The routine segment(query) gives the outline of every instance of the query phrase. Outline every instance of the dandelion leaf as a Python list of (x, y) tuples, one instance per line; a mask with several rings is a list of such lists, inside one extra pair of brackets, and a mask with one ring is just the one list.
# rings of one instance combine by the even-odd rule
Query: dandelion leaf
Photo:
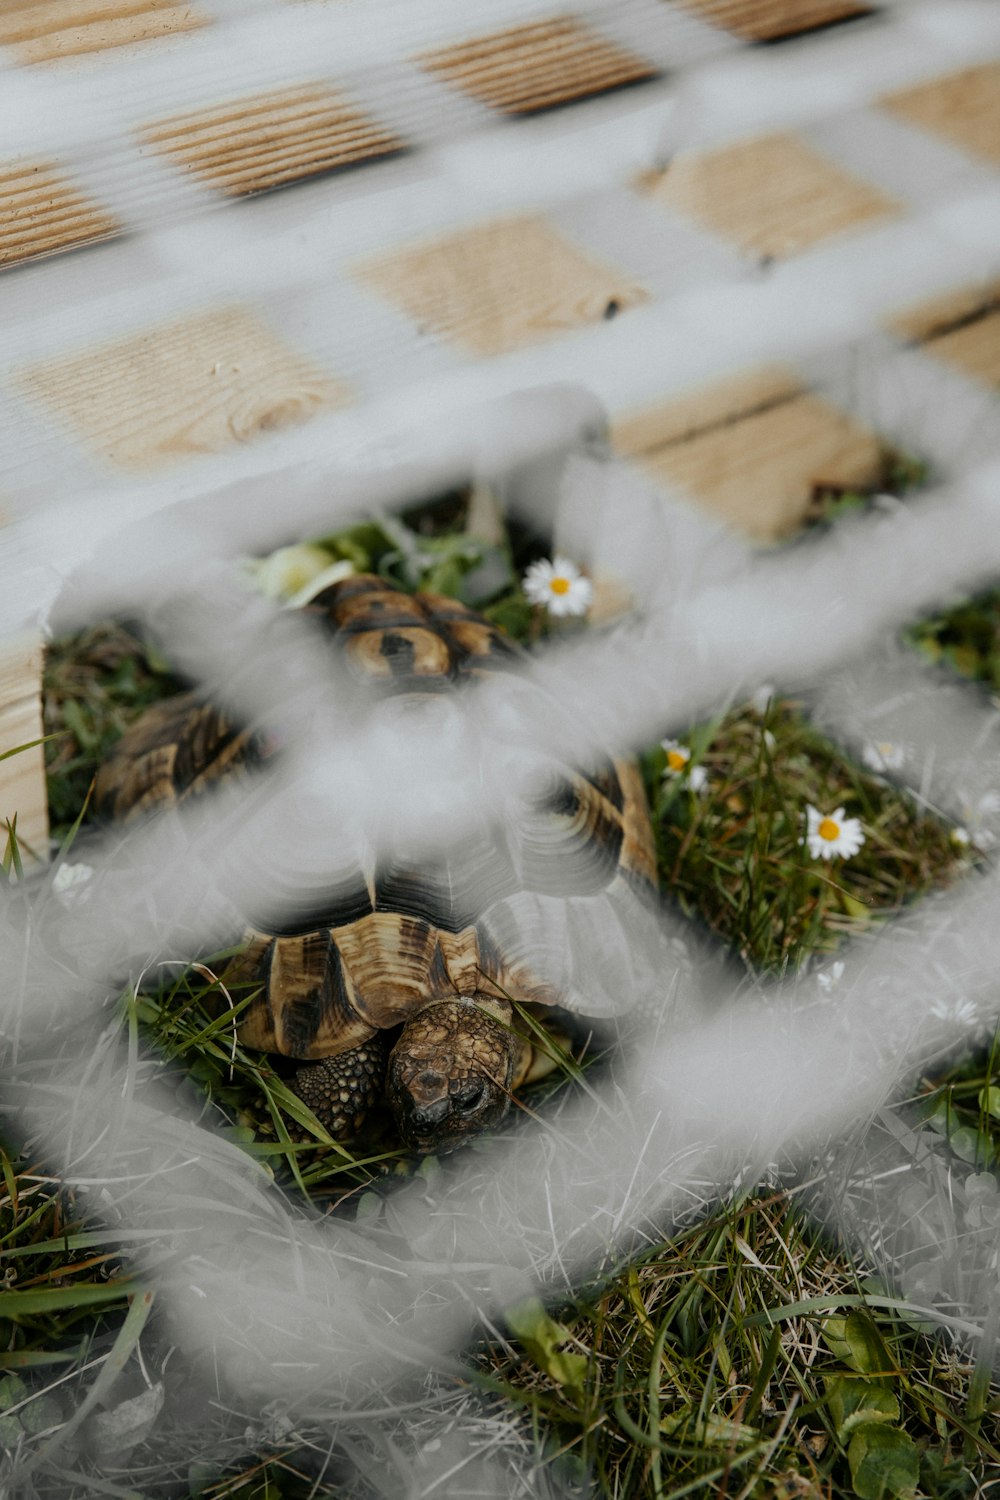
[(919, 1477), (919, 1453), (912, 1439), (900, 1428), (880, 1422), (866, 1422), (854, 1430), (848, 1449), (848, 1459), (855, 1494), (862, 1500), (904, 1500), (915, 1493)]
[(529, 1298), (508, 1308), (504, 1314), (507, 1326), (536, 1365), (559, 1385), (571, 1390), (580, 1391), (584, 1385), (587, 1367), (586, 1356), (565, 1352), (561, 1347), (570, 1337), (568, 1330), (548, 1315), (539, 1299)]

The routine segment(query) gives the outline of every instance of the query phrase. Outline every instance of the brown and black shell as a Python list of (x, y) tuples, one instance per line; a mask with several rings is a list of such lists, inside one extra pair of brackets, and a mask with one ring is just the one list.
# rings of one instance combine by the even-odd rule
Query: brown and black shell
[[(655, 854), (642, 780), (631, 761), (609, 760), (587, 772), (560, 767), (547, 789), (530, 803), (515, 845), (508, 830), (494, 824), (467, 839), (449, 862), (434, 866), (386, 855), (299, 920), (269, 921), (248, 932), (245, 953), (227, 970), (226, 983), (260, 990), (243, 1015), (239, 1033), (244, 1044), (302, 1059), (334, 1056), (403, 1021), (434, 1000), (499, 992), (525, 1003), (574, 1005), (574, 996), (556, 991), (525, 964), (500, 951), (481, 915), (486, 908), (526, 892), (544, 897), (597, 896), (624, 886), (646, 897), (655, 893)], [(451, 598), (425, 593), (407, 595), (371, 575), (357, 575), (323, 590), (307, 606), (358, 684), (382, 694), (443, 693), (498, 671), (515, 670), (525, 660), (523, 651), (480, 615)], [(188, 800), (206, 791), (214, 781), (267, 759), (262, 737), (241, 729), (197, 693), (188, 693), (150, 709), (127, 733), (100, 771), (94, 793), (99, 812), (119, 819)]]

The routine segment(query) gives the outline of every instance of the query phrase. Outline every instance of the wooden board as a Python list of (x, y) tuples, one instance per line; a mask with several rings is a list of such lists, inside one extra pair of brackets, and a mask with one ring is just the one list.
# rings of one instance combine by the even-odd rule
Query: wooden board
[(827, 486), (870, 486), (878, 483), (884, 466), (884, 447), (876, 436), (817, 396), (803, 390), (794, 377), (777, 369), (759, 369), (641, 412), (613, 425), (612, 437), (618, 451), (633, 457), (656, 477), (686, 494), (739, 530), (760, 541), (773, 542), (795, 533), (815, 512), (814, 489)]
[(796, 137), (785, 133), (753, 138), (718, 151), (681, 153), (663, 170), (643, 174), (636, 186), (656, 201), (692, 218), (754, 255), (771, 258), (788, 257), (826, 239), (900, 211), (891, 200), (833, 164)]
[(10, 162), (0, 165), (0, 267), (99, 241), (120, 232), (120, 226), (110, 213), (79, 191), (53, 164), (45, 162)]
[(224, 106), (165, 118), (142, 128), (140, 139), (223, 193), (234, 196), (255, 193), (406, 149), (404, 141), (320, 84), (267, 92), (231, 101)]
[[(0, 754), (40, 738), (43, 734), (41, 703), (41, 641), (37, 635), (26, 635), (4, 642), (0, 650)], [(17, 816), (17, 835), (23, 858), (34, 854), (41, 861), (47, 857), (48, 822), (43, 747), (39, 745), (0, 761), (0, 856), (8, 844), (6, 822)]]
[(995, 164), (1000, 164), (1000, 62), (991, 62), (932, 79), (928, 82), (889, 95), (880, 101), (882, 106), (906, 121), (943, 136), (949, 142), (985, 158)]
[(924, 301), (889, 320), (888, 325), (896, 335), (921, 342), (928, 355), (943, 360), (966, 375), (987, 385), (1000, 388), (1000, 282), (992, 281)]
[(873, 7), (850, 0), (680, 0), (687, 9), (697, 12), (703, 19), (729, 31), (742, 40), (753, 42), (776, 41), (822, 27), (872, 14)]
[(124, 45), (154, 41), (209, 24), (212, 17), (191, 0), (87, 0), (2, 0), (0, 7), (0, 45), (11, 49), (15, 60), (25, 64), (49, 63)]
[(424, 53), (417, 59), (422, 67), (482, 103), (511, 115), (538, 112), (655, 77), (658, 71), (652, 63), (607, 40), (569, 16), (560, 16), (475, 37), (463, 43)]
[(943, 334), (956, 331), (960, 325), (971, 323), (1000, 308), (1000, 281), (991, 281), (972, 286), (965, 286), (933, 298), (924, 300), (887, 320), (887, 325), (891, 331), (906, 339), (916, 341), (929, 341)]
[(234, 307), (185, 316), (170, 324), (23, 369), (19, 388), (70, 428), (73, 435), (115, 466), (130, 470), (151, 470), (195, 454), (217, 452), (275, 429), (307, 420), (316, 410), (344, 405), (351, 397), (346, 385), (329, 378), (246, 308)]
[(560, 332), (596, 322), (646, 300), (648, 293), (622, 273), (591, 260), (540, 219), (518, 218), (492, 222), (360, 263), (351, 269), (354, 275), (409, 314), (421, 330), (430, 330), (479, 355), (501, 354)]

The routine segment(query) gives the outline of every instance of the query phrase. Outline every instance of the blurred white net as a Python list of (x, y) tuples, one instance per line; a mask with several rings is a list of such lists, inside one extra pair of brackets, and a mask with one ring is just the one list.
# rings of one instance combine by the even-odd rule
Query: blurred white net
[[(85, 903), (8, 901), (0, 950), (0, 1024), (8, 1046), (4, 1105), (93, 1200), (155, 1299), (195, 1389), (291, 1424), (319, 1419), (383, 1445), (370, 1473), (396, 1494), (542, 1493), (531, 1453), (498, 1417), (448, 1405), (463, 1343), (519, 1296), (572, 1284), (782, 1152), (798, 1158), (882, 1107), (917, 1060), (942, 1042), (941, 997), (995, 1011), (995, 873), (946, 901), (928, 901), (845, 961), (834, 1005), (818, 1005), (814, 978), (733, 1000), (736, 980), (677, 923), (618, 913), (631, 957), (620, 997), (661, 1020), (610, 1086), (396, 1198), (371, 1225), (310, 1221), (287, 1205), (251, 1160), (187, 1115), (108, 1023), (106, 994), (124, 973), (225, 938), (234, 912), (268, 897), (268, 870), (254, 852), (280, 842), (290, 869), (347, 868), (357, 853), (347, 830), (381, 827), (432, 853), (523, 792), (507, 743), (572, 762), (597, 749), (627, 752), (770, 681), (816, 691), (816, 714), (834, 736), (856, 746), (874, 726), (913, 745), (919, 795), (943, 808), (1000, 794), (994, 713), (915, 673), (886, 641), (912, 615), (1000, 573), (997, 398), (989, 383), (888, 332), (890, 317), (933, 294), (990, 282), (1000, 273), (998, 163), (886, 108), (888, 94), (1000, 56), (1000, 20), (989, 3), (897, 4), (783, 50), (744, 49), (687, 5), (573, 5), (588, 46), (576, 63), (643, 87), (521, 119), (426, 58), (515, 27), (563, 60), (579, 46), (537, 2), (460, 6), (199, 4), (198, 27), (148, 50), (98, 51), (60, 67), (27, 66), (11, 42), (0, 69), (4, 151), (20, 169), (49, 163), (104, 214), (101, 249), (22, 265), (0, 278), (2, 633), (50, 619), (65, 628), (114, 609), (149, 618), (175, 661), (301, 726), (294, 771), (234, 813), (235, 792), (182, 823), (104, 839)], [(639, 610), (536, 661), (527, 678), (478, 688), (464, 733), (420, 759), (352, 724), (304, 629), (234, 584), (231, 560), (470, 478), (485, 478), (574, 556), (625, 581)], [(929, 460), (936, 483), (918, 500), (765, 555), (614, 456), (604, 428), (635, 407), (774, 360), (885, 438)], [(639, 188), (675, 156), (790, 131), (877, 196), (871, 213), (787, 257), (738, 242)], [(230, 202), (241, 148), (280, 173), (281, 150), (255, 139), (251, 113), (231, 141), (216, 119), (264, 97), (279, 112), (310, 87), (309, 110), (355, 109), (347, 128), (386, 159), (273, 196)], [(902, 1292), (918, 1301), (921, 1233), (957, 1209), (908, 1155), (907, 1182), (934, 1212), (876, 1184), (854, 1217), (903, 1267)], [(994, 1327), (995, 1225), (956, 1237), (949, 1294), (965, 1332)], [(608, 931), (575, 919), (568, 903), (551, 959), (560, 972), (595, 973)], [(58, 1472), (61, 1433), (12, 1476), (25, 1490)]]

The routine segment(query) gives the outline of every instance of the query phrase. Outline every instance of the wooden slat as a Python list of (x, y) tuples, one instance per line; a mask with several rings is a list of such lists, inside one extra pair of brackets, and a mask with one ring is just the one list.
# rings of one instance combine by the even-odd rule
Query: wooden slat
[(0, 46), (12, 47), (15, 58), (25, 64), (47, 63), (120, 46), (160, 39), (209, 24), (211, 18), (196, 5), (179, 0), (2, 0), (0, 7)]
[(658, 71), (651, 62), (608, 41), (569, 16), (557, 16), (544, 21), (517, 26), (423, 54), (417, 59), (421, 66), (482, 103), (508, 114), (524, 114), (548, 109), (655, 77)]
[[(26, 635), (0, 643), (0, 754), (43, 736), (41, 702), (41, 642), (37, 635)], [(8, 843), (4, 821), (17, 815), (17, 833), (23, 857), (33, 850), (41, 861), (47, 857), (48, 822), (43, 746), (37, 746), (0, 761), (0, 855)]]
[(990, 62), (939, 77), (928, 82), (889, 95), (880, 101), (883, 106), (906, 121), (936, 133), (962, 148), (982, 156), (993, 163), (1000, 163), (1000, 62)]
[(656, 201), (693, 218), (719, 234), (736, 242), (744, 251), (771, 258), (788, 257), (830, 237), (899, 211), (893, 202), (828, 161), (792, 135), (777, 134), (751, 139), (720, 150), (677, 155), (663, 171), (644, 173), (636, 185)]
[(943, 360), (968, 376), (991, 386), (1000, 387), (1000, 280), (970, 286), (966, 285), (908, 308), (889, 319), (886, 326), (900, 337), (921, 342), (928, 355)]
[(616, 420), (614, 427), (615, 446), (622, 453), (637, 454), (696, 437), (704, 432), (744, 418), (763, 407), (772, 406), (801, 392), (801, 383), (793, 373), (777, 367), (764, 367), (743, 372), (666, 403), (661, 403)]
[(224, 193), (233, 196), (254, 193), (407, 149), (404, 141), (319, 84), (258, 94), (215, 108), (175, 116), (154, 122), (140, 131), (142, 140)]
[(0, 267), (105, 239), (121, 231), (118, 222), (97, 203), (85, 196), (50, 162), (16, 163), (0, 164)]
[(656, 476), (683, 491), (740, 530), (761, 541), (774, 541), (793, 534), (814, 513), (816, 487), (869, 487), (879, 482), (884, 466), (884, 449), (877, 437), (820, 398), (797, 387), (793, 377), (777, 370), (755, 370), (617, 422), (612, 430), (616, 449), (633, 457)]
[(936, 336), (924, 345), (927, 353), (956, 367), (963, 373), (988, 385), (1000, 388), (1000, 310), (995, 309), (978, 318), (961, 324), (949, 332)]
[(886, 322), (891, 331), (904, 338), (915, 341), (927, 341), (954, 330), (961, 324), (974, 321), (1000, 308), (1000, 280), (971, 286), (965, 285), (921, 302), (894, 315)]
[(586, 257), (540, 219), (520, 218), (486, 223), (450, 236), (363, 262), (352, 268), (353, 274), (410, 315), (421, 332), (428, 329), (480, 355), (498, 354), (607, 317), (647, 299), (647, 293), (630, 279)]
[(683, 5), (711, 23), (728, 30), (744, 41), (776, 41), (822, 27), (871, 14), (874, 7), (849, 0), (680, 0)]
[(214, 452), (255, 439), (258, 434), (307, 420), (316, 410), (344, 405), (350, 398), (345, 386), (331, 379), (258, 320), (252, 311), (237, 307), (187, 316), (165, 326), (23, 369), (18, 378), (21, 389), (69, 426), (74, 434), (114, 465), (131, 470), (153, 469), (194, 454)]

